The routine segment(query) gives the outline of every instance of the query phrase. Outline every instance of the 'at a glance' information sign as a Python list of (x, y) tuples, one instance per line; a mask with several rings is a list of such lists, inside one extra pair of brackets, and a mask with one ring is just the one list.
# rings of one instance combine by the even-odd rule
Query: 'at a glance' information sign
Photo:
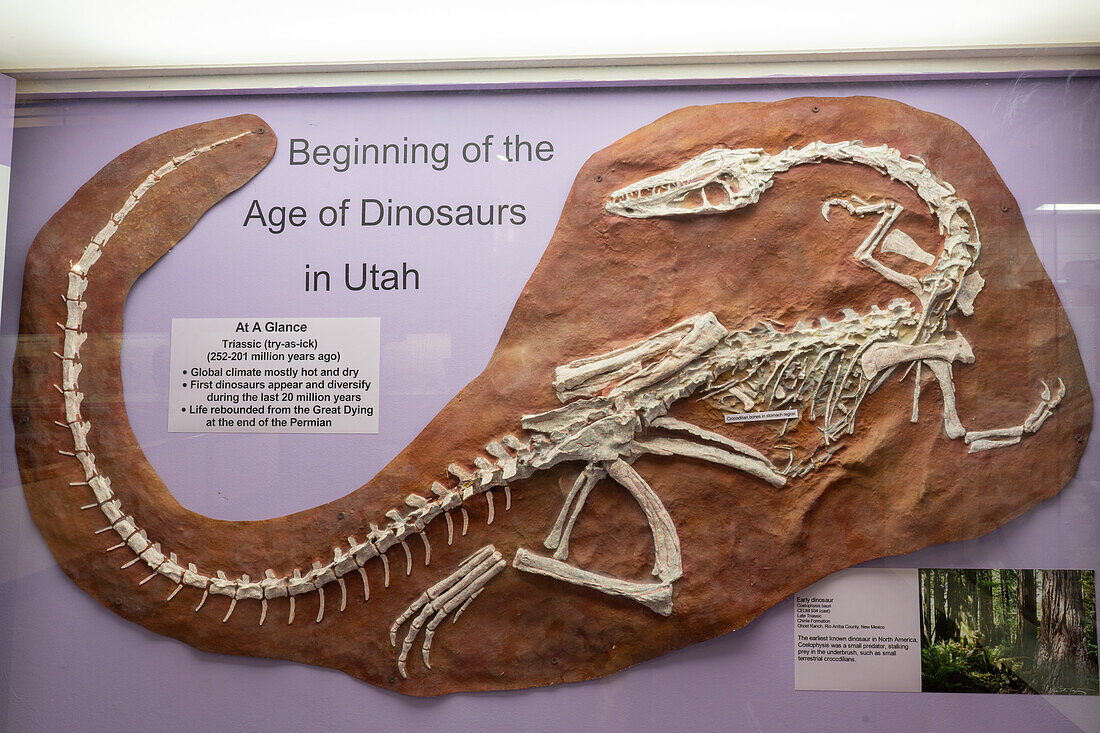
[(172, 319), (168, 432), (278, 433), (378, 433), (380, 319), (363, 317), (359, 318), (238, 318)]

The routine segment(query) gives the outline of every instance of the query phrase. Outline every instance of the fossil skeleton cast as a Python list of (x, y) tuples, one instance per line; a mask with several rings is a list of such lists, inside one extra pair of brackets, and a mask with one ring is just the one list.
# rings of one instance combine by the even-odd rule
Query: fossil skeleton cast
[[(61, 452), (79, 464), (93, 501), (82, 508), (101, 511), (108, 521), (98, 532), (117, 538), (106, 552), (127, 554), (122, 568), (141, 563), (149, 570), (141, 585), (160, 577), (171, 582), (170, 601), (186, 586), (202, 591), (195, 612), (213, 595), (229, 598), (226, 622), (242, 602), (256, 604), (257, 624), (266, 624), (270, 599), (289, 599), (288, 624), (295, 622), (295, 599), (304, 594), (318, 594), (317, 624), (325, 617), (325, 592), (338, 592), (340, 612), (348, 605), (347, 577), (360, 576), (364, 601), (371, 598), (367, 564), (381, 563), (385, 587), (390, 583), (390, 549), (401, 547), (407, 575), (414, 565), (409, 539), (419, 536), (427, 566), (432, 554), (425, 528), (439, 518), (446, 522), (448, 545), (455, 540), (457, 511), (466, 536), (469, 502), (483, 495), (491, 525), (502, 493), (504, 510), (511, 509), (513, 485), (537, 472), (568, 462), (582, 467), (556, 517), (547, 517), (546, 555), (520, 547), (510, 561), (513, 568), (635, 601), (664, 616), (674, 613), (673, 586), (683, 573), (680, 541), (674, 521), (657, 493), (631, 464), (643, 455), (672, 456), (726, 467), (782, 488), (828, 462), (854, 428), (861, 402), (901, 366), (916, 372), (911, 420), (915, 423), (923, 369), (930, 370), (942, 396), (943, 428), (950, 439), (964, 439), (972, 453), (1011, 446), (1039, 430), (1066, 393), (1061, 378), (1042, 386), (1038, 406), (1017, 425), (978, 432), (964, 428), (956, 409), (952, 364), (975, 361), (968, 340), (946, 327), (949, 314), (971, 315), (983, 281), (976, 268), (981, 245), (970, 205), (921, 161), (886, 146), (870, 147), (857, 142), (818, 142), (772, 154), (759, 149), (716, 149), (611, 194), (605, 205), (610, 214), (633, 218), (717, 215), (755, 204), (779, 175), (796, 166), (831, 161), (867, 166), (916, 191), (938, 223), (943, 250), (932, 255), (894, 226), (902, 207), (892, 200), (852, 196), (817, 202), (826, 219), (834, 208), (873, 222), (869, 235), (852, 250), (856, 261), (914, 296), (860, 314), (849, 309), (839, 321), (800, 322), (790, 328), (765, 322), (744, 330), (727, 330), (712, 313), (697, 314), (630, 346), (558, 367), (551, 382), (563, 407), (517, 419), (527, 438), (505, 435), (485, 446), (486, 455), (447, 467), (453, 480), (407, 496), (407, 508), (386, 512), (387, 521), (348, 539), (303, 570), (200, 568), (172, 551), (170, 538), (153, 538), (112, 490), (112, 480), (96, 462), (92, 422), (82, 417), (81, 351), (99, 260), (124, 255), (112, 251), (112, 237), (162, 183), (184, 175), (194, 162), (253, 133), (246, 130), (196, 147), (158, 162), (119, 208), (104, 214), (102, 226), (59, 285), (66, 308), (58, 390), (73, 447)], [(569, 562), (570, 538), (591, 491), (605, 477), (619, 483), (639, 505), (651, 531), (655, 556), (651, 581), (628, 580), (586, 570)], [(423, 664), (429, 667), (433, 637), (444, 618), (456, 618), (510, 562), (492, 545), (486, 545), (421, 594), (393, 622), (389, 632), (401, 677), (409, 675), (407, 660), (419, 636)], [(791, 408), (821, 434), (808, 453), (776, 441), (770, 454), (667, 414), (682, 400), (704, 400), (730, 414)], [(900, 255), (931, 269), (919, 278), (899, 272), (877, 260), (876, 251)]]

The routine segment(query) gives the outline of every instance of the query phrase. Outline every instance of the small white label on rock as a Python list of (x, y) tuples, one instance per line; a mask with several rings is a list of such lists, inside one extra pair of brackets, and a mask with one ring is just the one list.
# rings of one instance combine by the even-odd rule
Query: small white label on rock
[(795, 690), (893, 691), (921, 692), (921, 673), (918, 569), (852, 568), (834, 574), (795, 595)]
[(378, 433), (380, 318), (217, 318), (213, 319), (172, 319), (168, 432), (281, 433)]
[(724, 416), (725, 424), (738, 423), (760, 421), (794, 419), (798, 418), (798, 414), (797, 410), (791, 409), (786, 410), (779, 410), (755, 412), (751, 413), (727, 414)]

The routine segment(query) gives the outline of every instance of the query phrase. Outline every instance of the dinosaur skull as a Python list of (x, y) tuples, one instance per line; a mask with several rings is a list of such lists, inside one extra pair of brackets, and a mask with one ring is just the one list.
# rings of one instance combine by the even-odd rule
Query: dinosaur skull
[(762, 149), (735, 149), (715, 148), (699, 155), (672, 169), (649, 177), (614, 192), (604, 207), (609, 213), (630, 218), (641, 218), (728, 212), (757, 202), (762, 192), (771, 185), (772, 171), (762, 165)]

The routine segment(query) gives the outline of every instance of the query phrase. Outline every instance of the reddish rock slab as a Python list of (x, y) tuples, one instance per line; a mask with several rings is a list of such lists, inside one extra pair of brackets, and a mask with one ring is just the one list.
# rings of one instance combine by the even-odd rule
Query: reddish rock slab
[[(872, 98), (807, 98), (679, 109), (593, 155), (578, 175), (551, 243), (520, 297), (486, 370), (459, 393), (405, 450), (361, 489), (319, 508), (260, 522), (215, 521), (180, 507), (145, 459), (129, 427), (123, 402), (119, 352), (125, 296), (136, 278), (187, 233), (205, 210), (260, 171), (274, 153), (275, 137), (257, 117), (232, 118), (182, 128), (144, 142), (107, 165), (46, 224), (28, 254), (13, 399), (18, 455), (29, 508), (60, 564), (78, 585), (122, 617), (206, 651), (296, 660), (336, 668), (372, 683), (412, 695), (539, 686), (597, 677), (743, 626), (764, 610), (829, 573), (866, 560), (984, 534), (1055, 495), (1073, 475), (1091, 429), (1092, 400), (1074, 336), (1052, 284), (1036, 256), (1015, 200), (978, 144), (956, 123), (896, 102)], [(397, 675), (388, 629), (399, 613), (470, 553), (491, 542), (510, 561), (519, 546), (539, 551), (580, 465), (559, 466), (514, 485), (510, 512), (497, 492), (495, 522), (486, 526), (487, 503), (479, 496), (469, 503), (470, 531), (448, 547), (442, 518), (428, 525), (433, 560), (425, 569), (419, 540), (410, 539), (416, 569), (406, 578), (401, 547), (390, 549), (391, 584), (384, 589), (380, 562), (366, 563), (372, 596), (365, 602), (358, 574), (347, 575), (347, 610), (339, 612), (336, 585), (326, 586), (326, 614), (316, 623), (318, 593), (298, 596), (296, 621), (288, 626), (288, 600), (273, 599), (262, 627), (257, 601), (241, 600), (228, 622), (229, 598), (211, 595), (196, 614), (202, 591), (188, 587), (166, 603), (174, 584), (159, 575), (139, 586), (150, 570), (125, 550), (104, 552), (117, 541), (100, 511), (79, 509), (93, 500), (73, 451), (59, 384), (66, 286), (70, 264), (149, 172), (177, 154), (243, 130), (255, 132), (206, 154), (144, 197), (111, 240), (88, 287), (79, 383), (97, 466), (121, 503), (153, 540), (203, 572), (258, 577), (327, 562), (350, 534), (362, 538), (411, 492), (426, 495), (454, 461), (468, 466), (488, 442), (510, 433), (524, 438), (519, 416), (558, 406), (551, 384), (555, 366), (638, 341), (689, 316), (712, 311), (728, 329), (747, 328), (767, 317), (789, 324), (912, 296), (851, 259), (872, 223), (844, 216), (824, 222), (820, 203), (835, 196), (891, 197), (906, 207), (897, 224), (929, 253), (942, 248), (934, 223), (915, 193), (867, 168), (832, 163), (800, 167), (778, 176), (756, 205), (724, 215), (640, 220), (617, 218), (603, 209), (610, 192), (715, 147), (761, 148), (770, 153), (818, 141), (860, 140), (918, 156), (970, 203), (984, 243), (977, 267), (987, 282), (971, 316), (952, 319), (973, 347), (976, 361), (953, 368), (960, 413), (967, 429), (1018, 425), (1036, 405), (1042, 380), (1062, 379), (1068, 391), (1052, 418), (1018, 445), (974, 454), (943, 431), (938, 388), (927, 381), (920, 397), (920, 420), (911, 424), (912, 381), (891, 380), (863, 402), (854, 432), (829, 464), (779, 489), (730, 469), (679, 458), (642, 457), (634, 465), (664, 501), (680, 536), (685, 574), (674, 585), (673, 612), (664, 618), (631, 601), (506, 568), (455, 623), (438, 627), (428, 671), (413, 648), (406, 680)], [(647, 581), (654, 545), (638, 504), (623, 488), (605, 479), (593, 492), (572, 536), (570, 563), (620, 577)], [(778, 457), (775, 422), (728, 426), (707, 403), (686, 400), (672, 414)]]

